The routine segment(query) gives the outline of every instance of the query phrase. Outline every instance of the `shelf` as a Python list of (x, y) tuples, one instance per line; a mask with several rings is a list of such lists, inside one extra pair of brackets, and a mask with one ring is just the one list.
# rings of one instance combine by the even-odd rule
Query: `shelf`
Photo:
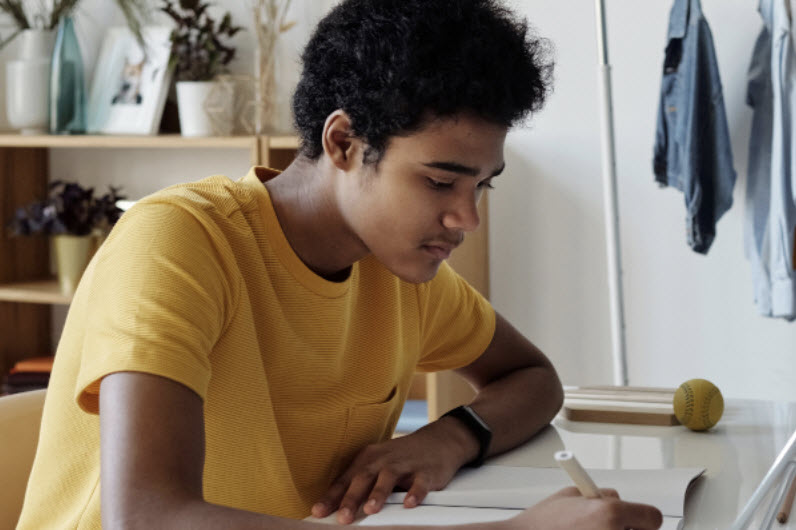
[(263, 138), (265, 138), (269, 147), (273, 149), (282, 149), (297, 150), (299, 147), (299, 141), (298, 137), (294, 136), (267, 136)]
[[(78, 148), (246, 148), (251, 149), (256, 145), (258, 136), (201, 137), (184, 137), (177, 134), (155, 135), (151, 136), (143, 135), (26, 135), (15, 133), (0, 133), (0, 147)], [(294, 136), (275, 136), (271, 137), (262, 137), (272, 149), (296, 149), (298, 145), (298, 138)]]
[(13, 283), (0, 285), (0, 301), (5, 302), (14, 302), (42, 304), (70, 305), (72, 297), (63, 295), (56, 280), (41, 280), (43, 281)]

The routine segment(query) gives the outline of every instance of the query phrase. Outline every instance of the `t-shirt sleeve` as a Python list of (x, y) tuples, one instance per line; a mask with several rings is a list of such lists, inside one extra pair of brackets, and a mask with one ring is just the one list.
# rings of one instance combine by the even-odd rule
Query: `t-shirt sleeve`
[[(213, 225), (193, 212), (169, 203), (149, 203), (136, 206), (124, 214), (87, 271), (84, 316), (85, 329), (75, 395), (78, 405), (88, 412), (97, 413), (100, 380), (105, 376), (120, 371), (144, 372), (168, 378), (187, 386), (204, 399), (210, 377), (209, 355), (223, 332), (233, 293), (219, 246), (220, 242)], [(72, 324), (67, 317), (66, 327)]]
[(443, 263), (434, 279), (419, 286), (421, 314), (421, 338), (422, 350), (416, 370), (423, 372), (430, 372), (463, 367), (477, 359), (486, 349), (492, 340), (495, 329), (495, 313), (490, 303), (451, 268), (447, 263)]

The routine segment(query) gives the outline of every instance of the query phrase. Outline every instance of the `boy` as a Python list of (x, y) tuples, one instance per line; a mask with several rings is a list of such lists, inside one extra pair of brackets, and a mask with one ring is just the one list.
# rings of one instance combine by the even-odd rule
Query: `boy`
[[(544, 63), (542, 42), (529, 37), (525, 24), (492, 0), (345, 0), (321, 22), (303, 54), (304, 70), (294, 98), (294, 115), (302, 142), (298, 157), (282, 174), (257, 167), (236, 183), (222, 176), (170, 188), (143, 200), (125, 214), (87, 270), (72, 304), (58, 352), (43, 418), (41, 439), (19, 528), (159, 528), (302, 528), (312, 523), (295, 520), (337, 512), (338, 522), (351, 523), (358, 510), (375, 514), (396, 485), (407, 489), (406, 508), (420, 504), (428, 491), (443, 488), (459, 468), (521, 444), (549, 422), (561, 405), (562, 385), (549, 361), (443, 262), (466, 235), (478, 226), (477, 200), (503, 168), (503, 143), (509, 126), (540, 106), (548, 89), (550, 66)], [(620, 502), (611, 491), (604, 500), (583, 499), (568, 488), (501, 526), (524, 528), (658, 528), (661, 514), (651, 507)], [(414, 372), (456, 368), (479, 391), (473, 402), (406, 437), (390, 439)]]

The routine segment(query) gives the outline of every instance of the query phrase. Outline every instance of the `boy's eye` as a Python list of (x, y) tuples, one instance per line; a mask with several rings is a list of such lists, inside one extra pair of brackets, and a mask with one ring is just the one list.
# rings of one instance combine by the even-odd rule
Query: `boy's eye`
[(452, 188), (453, 184), (452, 182), (446, 182), (433, 179), (429, 177), (426, 177), (427, 184), (433, 189), (437, 190), (448, 189)]
[(483, 188), (494, 189), (494, 187), (492, 184), (492, 178), (488, 178), (478, 184), (478, 188)]

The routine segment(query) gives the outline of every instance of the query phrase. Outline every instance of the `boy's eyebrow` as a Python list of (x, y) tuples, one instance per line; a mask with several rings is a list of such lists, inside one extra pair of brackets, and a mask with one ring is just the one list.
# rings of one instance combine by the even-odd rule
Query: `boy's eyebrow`
[[(438, 162), (423, 163), (427, 167), (434, 168), (461, 174), (468, 176), (475, 177), (479, 175), (479, 169), (467, 166), (454, 162), (448, 162), (440, 161)], [(505, 161), (498, 169), (494, 171), (490, 177), (496, 176), (502, 173), (505, 168)]]

